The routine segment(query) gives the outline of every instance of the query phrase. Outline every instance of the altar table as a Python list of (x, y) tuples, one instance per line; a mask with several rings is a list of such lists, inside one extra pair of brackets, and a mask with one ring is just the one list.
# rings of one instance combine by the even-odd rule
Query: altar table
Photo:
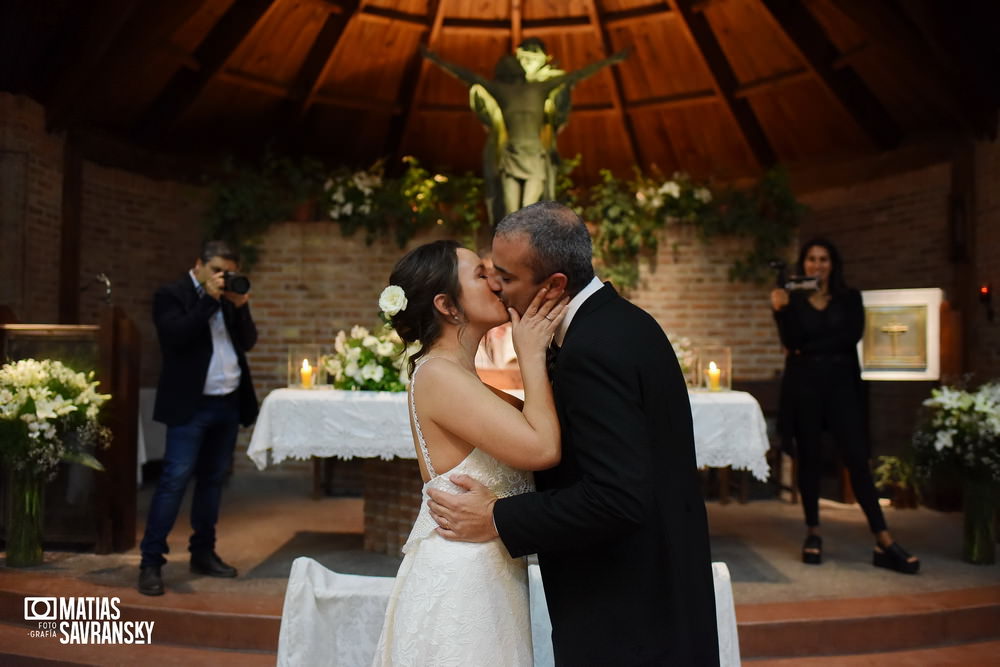
[[(313, 457), (416, 459), (411, 436), (405, 392), (373, 392), (326, 389), (278, 389), (271, 392), (262, 404), (247, 453), (259, 469), (290, 459), (306, 459)], [(765, 421), (759, 405), (750, 393), (734, 391), (691, 391), (689, 395), (693, 419), (697, 463), (699, 467), (730, 467), (736, 470), (748, 470), (759, 480), (766, 481), (770, 471), (765, 457), (769, 447)]]

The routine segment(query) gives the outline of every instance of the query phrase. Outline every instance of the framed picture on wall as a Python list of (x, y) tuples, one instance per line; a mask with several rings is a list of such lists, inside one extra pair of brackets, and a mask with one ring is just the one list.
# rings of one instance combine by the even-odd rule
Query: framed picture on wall
[(857, 345), (863, 380), (937, 380), (940, 376), (940, 311), (944, 292), (938, 288), (883, 290), (862, 291), (862, 296), (865, 312), (865, 328), (863, 338)]

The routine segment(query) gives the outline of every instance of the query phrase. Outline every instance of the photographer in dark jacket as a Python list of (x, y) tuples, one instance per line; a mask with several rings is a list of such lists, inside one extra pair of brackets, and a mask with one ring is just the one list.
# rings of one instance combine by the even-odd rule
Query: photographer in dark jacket
[(860, 292), (845, 285), (839, 251), (828, 241), (816, 239), (803, 244), (797, 266), (798, 274), (817, 279), (818, 289), (788, 291), (780, 287), (771, 292), (771, 303), (781, 340), (787, 354), (781, 394), (780, 421), (782, 429), (794, 433), (798, 466), (798, 481), (808, 532), (802, 551), (803, 563), (820, 564), (822, 560), (822, 542), (819, 532), (818, 498), (821, 469), (821, 433), (826, 428), (833, 434), (850, 474), (853, 490), (876, 539), (873, 556), (873, 565), (911, 574), (918, 572), (920, 562), (895, 543), (888, 531), (871, 475), (864, 417), (862, 387), (856, 347), (864, 332), (864, 312)]
[(248, 294), (226, 291), (226, 275), (238, 269), (238, 255), (225, 241), (208, 241), (194, 267), (178, 281), (159, 288), (153, 298), (153, 317), (163, 357), (153, 417), (167, 425), (164, 467), (150, 506), (143, 543), (138, 588), (145, 595), (163, 594), (161, 571), (168, 550), (167, 539), (176, 519), (190, 477), (195, 477), (195, 485), (191, 511), (190, 570), (198, 574), (219, 577), (236, 577), (237, 570), (223, 562), (215, 552), (215, 530), (220, 508), (223, 482), (233, 454), (240, 424), (248, 427), (256, 418), (258, 406), (245, 353), (255, 345), (258, 336), (250, 311)]

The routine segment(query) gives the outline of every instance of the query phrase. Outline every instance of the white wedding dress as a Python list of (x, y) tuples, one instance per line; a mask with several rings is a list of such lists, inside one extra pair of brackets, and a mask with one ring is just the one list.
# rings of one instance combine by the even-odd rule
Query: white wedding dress
[(415, 368), (410, 385), (410, 407), (418, 442), (430, 479), (423, 487), (423, 503), (403, 551), (404, 555), (387, 608), (383, 627), (373, 662), (374, 667), (495, 665), (514, 667), (533, 663), (526, 563), (524, 558), (512, 559), (499, 539), (484, 543), (449, 542), (435, 532), (437, 525), (430, 515), (426, 502), (429, 487), (457, 494), (464, 491), (446, 479), (453, 474), (465, 474), (485, 485), (499, 498), (534, 490), (531, 474), (511, 468), (478, 449), (474, 450), (454, 468), (442, 474), (435, 474), (414, 407), (416, 376), (425, 359)]

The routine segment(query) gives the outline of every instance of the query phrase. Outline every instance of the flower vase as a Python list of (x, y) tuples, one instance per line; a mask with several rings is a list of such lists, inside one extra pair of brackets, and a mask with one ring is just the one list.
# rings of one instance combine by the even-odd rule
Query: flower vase
[(5, 524), (6, 530), (6, 566), (11, 567), (27, 567), (39, 565), (43, 560), (42, 542), (44, 523), (44, 496), (46, 482), (44, 476), (25, 470), (10, 470), (8, 477), (7, 496)]
[(963, 560), (973, 564), (992, 564), (996, 562), (996, 525), (994, 519), (997, 493), (994, 484), (988, 481), (973, 479), (965, 479), (963, 483), (963, 507), (964, 521), (963, 544)]

